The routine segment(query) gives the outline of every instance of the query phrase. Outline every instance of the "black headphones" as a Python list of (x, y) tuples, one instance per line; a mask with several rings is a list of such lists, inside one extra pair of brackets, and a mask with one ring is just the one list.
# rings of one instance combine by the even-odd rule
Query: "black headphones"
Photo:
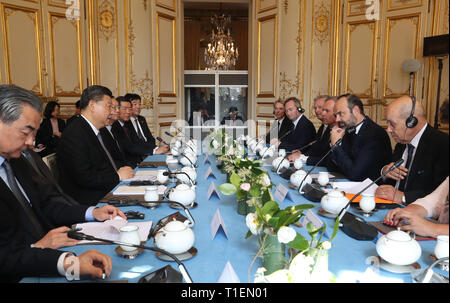
[(298, 113), (299, 111), (302, 115), (305, 111), (302, 107), (297, 107)]
[(409, 128), (413, 128), (418, 125), (418, 120), (414, 115), (416, 103), (416, 99), (414, 96), (410, 96), (410, 97), (412, 101), (412, 108), (411, 112), (409, 116), (406, 120), (406, 127)]

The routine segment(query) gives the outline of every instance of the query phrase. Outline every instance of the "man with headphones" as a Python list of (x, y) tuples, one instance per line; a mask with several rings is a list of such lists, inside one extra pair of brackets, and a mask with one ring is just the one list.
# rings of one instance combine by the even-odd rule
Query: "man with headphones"
[(282, 100), (278, 99), (273, 106), (274, 107), (273, 114), (276, 117), (270, 129), (266, 136), (266, 143), (273, 144), (277, 144), (278, 140), (283, 141), (286, 133), (290, 130), (292, 126), (292, 122), (286, 117), (285, 112), (284, 104)]
[(388, 125), (387, 131), (397, 143), (392, 158), (393, 162), (382, 168), (382, 173), (391, 167), (393, 163), (401, 158), (404, 160), (404, 165), (392, 171), (386, 176), (385, 185), (380, 186), (376, 192), (376, 197), (409, 204), (429, 194), (439, 186), (449, 174), (449, 136), (435, 129), (428, 124), (423, 106), (417, 101), (414, 96), (403, 96), (389, 104), (386, 108), (386, 118)]
[[(355, 95), (346, 94), (339, 97), (335, 103), (334, 110), (337, 126), (332, 129), (330, 133), (330, 143), (334, 148), (327, 164), (328, 170), (334, 172), (342, 173), (351, 181), (363, 181), (368, 178), (374, 180), (377, 178), (382, 167), (390, 162), (392, 151), (390, 140), (385, 130), (365, 115), (362, 101)], [(342, 139), (341, 144), (337, 143)]]
[(301, 101), (294, 97), (292, 97), (287, 99), (284, 103), (286, 117), (294, 124), (291, 127), (290, 132), (287, 133), (286, 140), (282, 141), (278, 147), (280, 149), (284, 149), (289, 152), (295, 150), (300, 149), (306, 146), (310, 143), (314, 141), (316, 135), (316, 131), (314, 126), (312, 122), (303, 114), (304, 110), (301, 106)]

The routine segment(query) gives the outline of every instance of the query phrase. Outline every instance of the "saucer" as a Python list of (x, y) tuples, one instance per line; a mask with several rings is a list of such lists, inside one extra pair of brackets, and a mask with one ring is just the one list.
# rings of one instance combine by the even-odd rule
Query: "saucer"
[[(184, 208), (177, 204), (173, 203), (171, 203), (170, 206), (171, 208), (178, 209), (184, 209)], [(198, 205), (197, 201), (196, 203), (195, 201), (194, 203), (188, 206), (186, 206), (187, 209), (191, 209), (197, 207)]]
[(325, 217), (334, 219), (337, 218), (338, 215), (330, 213), (321, 208), (321, 209), (318, 210), (318, 214)]
[[(126, 259), (135, 259), (138, 255), (142, 253), (144, 249), (142, 248), (136, 248), (135, 250), (131, 251), (127, 251), (123, 250), (121, 246), (117, 246), (115, 249), (115, 252), (122, 257)], [(141, 245), (144, 245), (145, 243), (146, 242), (141, 242)]]
[(372, 217), (374, 213), (375, 213), (379, 210), (375, 208), (376, 209), (374, 209), (370, 212), (369, 213), (365, 212), (358, 206), (357, 208), (356, 206), (357, 211), (365, 217)]
[(155, 209), (161, 205), (162, 204), (158, 202), (164, 201), (163, 200), (163, 195), (159, 195), (159, 200), (157, 201), (142, 201), (141, 200), (140, 205), (148, 209), (152, 209), (151, 210)]
[(396, 265), (389, 263), (381, 258), (382, 257), (378, 257), (379, 263), (379, 267), (384, 270), (387, 271), (394, 273), (402, 274), (406, 274), (411, 273), (416, 270), (420, 269), (421, 267), (417, 262), (409, 265)]
[[(174, 256), (178, 258), (181, 261), (187, 260), (192, 258), (197, 255), (198, 251), (194, 246), (187, 251), (183, 253), (179, 254), (174, 254)], [(166, 255), (159, 252), (156, 252), (155, 255), (160, 259), (166, 261), (174, 261), (172, 258)]]
[[(442, 263), (437, 266), (440, 268), (440, 269), (445, 271), (449, 271), (449, 261), (446, 261)], [(435, 254), (433, 253), (429, 255), (430, 260), (433, 262), (434, 262), (438, 260)]]

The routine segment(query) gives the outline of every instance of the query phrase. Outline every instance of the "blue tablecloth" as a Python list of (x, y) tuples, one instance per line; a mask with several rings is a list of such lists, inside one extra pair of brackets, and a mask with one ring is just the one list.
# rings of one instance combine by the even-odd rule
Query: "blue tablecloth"
[[(242, 283), (253, 282), (257, 268), (261, 266), (261, 259), (256, 259), (252, 267), (250, 266), (258, 250), (256, 237), (245, 239), (248, 230), (245, 221), (245, 217), (237, 214), (237, 204), (235, 196), (226, 196), (220, 193), (220, 199), (213, 195), (211, 199), (207, 200), (207, 191), (213, 181), (217, 187), (226, 181), (226, 176), (217, 168), (214, 156), (209, 156), (211, 164), (202, 165), (205, 155), (201, 155), (198, 159), (196, 197), (197, 207), (190, 210), (195, 219), (193, 230), (195, 234), (195, 242), (194, 247), (199, 251), (196, 256), (183, 262), (190, 274), (194, 282), (207, 283), (213, 283), (217, 282), (227, 263), (230, 263)], [(356, 241), (340, 231), (332, 243), (333, 246), (329, 252), (329, 269), (336, 277), (339, 282), (357, 282), (361, 281), (386, 282), (412, 282), (411, 274), (396, 274), (371, 266), (371, 257), (377, 256), (375, 245), (376, 241)], [(110, 277), (106, 281), (126, 280), (130, 282), (136, 282), (143, 276), (169, 264), (177, 270), (177, 263), (159, 260), (152, 251), (145, 251), (135, 259), (124, 259), (115, 252), (116, 245), (80, 245), (62, 249), (74, 252), (79, 255), (90, 249), (96, 249), (112, 257), (113, 269)], [(130, 210), (137, 210), (145, 214), (145, 220), (152, 220), (154, 225), (160, 219), (179, 210), (170, 208), (169, 204), (164, 204), (153, 210), (141, 207), (125, 207), (121, 208), (124, 212)], [(418, 262), (422, 268), (428, 267), (432, 262), (429, 256), (433, 253), (437, 241), (420, 241), (422, 256)], [(218, 209), (224, 221), (228, 237), (220, 230), (212, 240), (210, 222)], [(320, 203), (313, 203), (306, 200), (293, 189), (288, 189), (295, 202), (285, 201), (280, 204), (281, 208), (298, 204), (311, 203), (316, 206), (312, 211), (317, 214), (320, 209)], [(54, 277), (52, 278), (25, 278), (21, 282), (68, 282), (64, 277)], [(289, 182), (273, 172), (267, 167), (274, 185), (273, 193), (277, 186), (280, 182), (288, 188)], [(387, 210), (380, 210), (365, 221), (379, 221), (383, 220)], [(334, 219), (319, 216), (327, 226), (328, 235), (332, 234)], [(166, 156), (156, 155), (146, 159), (146, 161), (164, 161)], [(211, 176), (205, 180), (204, 176), (210, 166), (216, 178)], [(146, 246), (155, 246), (153, 239), (147, 242)], [(326, 169), (318, 167), (318, 171)], [(303, 229), (302, 233), (307, 236)], [(350, 211), (355, 212), (352, 207)]]

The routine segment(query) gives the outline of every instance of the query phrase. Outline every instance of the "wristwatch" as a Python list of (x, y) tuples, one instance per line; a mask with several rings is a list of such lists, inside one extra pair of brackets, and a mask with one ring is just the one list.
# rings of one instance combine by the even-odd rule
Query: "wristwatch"
[(404, 204), (406, 204), (406, 197), (404, 194), (401, 199), (401, 202)]

